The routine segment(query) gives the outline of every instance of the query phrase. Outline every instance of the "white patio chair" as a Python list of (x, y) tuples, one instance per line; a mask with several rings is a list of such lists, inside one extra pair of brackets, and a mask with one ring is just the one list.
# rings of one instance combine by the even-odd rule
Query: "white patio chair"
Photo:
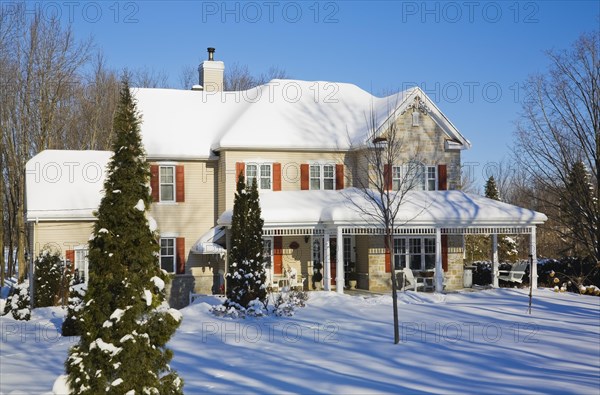
[(529, 264), (527, 261), (522, 261), (516, 263), (512, 265), (511, 270), (500, 270), (499, 273), (498, 279), (509, 282), (513, 282), (521, 284), (523, 282), (523, 278), (526, 269)]
[(414, 276), (412, 270), (408, 268), (404, 268), (403, 270), (404, 276), (404, 283), (401, 289), (401, 290), (405, 290), (407, 288), (411, 288), (411, 286), (414, 291), (416, 291), (420, 288), (424, 288), (426, 283), (418, 281)]

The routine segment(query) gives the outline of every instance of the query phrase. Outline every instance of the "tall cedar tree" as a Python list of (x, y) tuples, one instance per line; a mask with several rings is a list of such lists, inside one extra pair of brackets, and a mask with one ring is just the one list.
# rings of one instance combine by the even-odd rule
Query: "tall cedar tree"
[(590, 174), (582, 161), (577, 161), (572, 166), (568, 175), (566, 189), (561, 203), (562, 213), (564, 217), (563, 222), (567, 224), (572, 233), (568, 240), (572, 243), (569, 247), (575, 256), (585, 258), (588, 253), (585, 248), (584, 240), (592, 240), (594, 236), (589, 230), (597, 227), (600, 222), (600, 218), (593, 214), (596, 212), (594, 208), (597, 203), (597, 197), (595, 196), (595, 189), (592, 183)]
[(253, 182), (251, 187), (246, 187), (243, 175), (239, 175), (233, 210), (231, 234), (231, 246), (228, 258), (229, 264), (228, 277), (227, 306), (238, 308), (247, 308), (250, 302), (256, 299), (264, 301), (266, 297), (266, 277), (263, 259), (263, 251), (262, 230), (264, 222), (261, 218), (261, 212), (256, 181)]
[(73, 347), (65, 364), (70, 388), (74, 394), (123, 393), (134, 390), (136, 394), (181, 394), (183, 382), (168, 364), (172, 357), (172, 351), (165, 346), (180, 323), (181, 315), (177, 310), (171, 309), (165, 301), (165, 284), (168, 275), (160, 270), (157, 257), (159, 250), (156, 233), (151, 230), (145, 212), (151, 201), (148, 181), (150, 174), (140, 136), (140, 118), (126, 77), (121, 89), (118, 107), (113, 123), (114, 133), (113, 152), (104, 186), (105, 192), (96, 215), (93, 236), (89, 243), (89, 280), (82, 317), (82, 334), (79, 344)]
[[(506, 236), (498, 235), (498, 254), (500, 262), (514, 261), (516, 257), (516, 244), (513, 239)], [(490, 176), (486, 183), (485, 188), (485, 196), (488, 198), (499, 201), (501, 200), (496, 182), (493, 176)]]

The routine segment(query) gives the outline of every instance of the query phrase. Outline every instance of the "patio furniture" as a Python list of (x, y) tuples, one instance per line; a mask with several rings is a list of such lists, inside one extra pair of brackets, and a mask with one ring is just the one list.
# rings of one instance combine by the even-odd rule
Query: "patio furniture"
[(402, 269), (402, 270), (404, 274), (404, 282), (402, 285), (401, 290), (405, 290), (412, 287), (414, 291), (416, 291), (420, 288), (424, 289), (426, 285), (424, 281), (419, 281), (419, 279), (414, 277), (412, 270), (408, 268), (407, 268)]
[(523, 282), (523, 278), (525, 271), (529, 264), (526, 260), (521, 262), (518, 262), (512, 265), (511, 270), (499, 270), (499, 274), (498, 279), (509, 282), (519, 283), (519, 284)]

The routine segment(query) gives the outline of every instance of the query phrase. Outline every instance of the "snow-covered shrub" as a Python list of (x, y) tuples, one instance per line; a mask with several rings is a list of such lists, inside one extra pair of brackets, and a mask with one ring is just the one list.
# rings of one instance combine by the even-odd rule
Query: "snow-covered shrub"
[(291, 291), (283, 292), (279, 293), (276, 297), (273, 306), (273, 313), (277, 316), (293, 316), (295, 312), (298, 307), (305, 307), (308, 299), (308, 293), (304, 291), (290, 290)]
[(44, 307), (57, 305), (64, 297), (68, 292), (68, 288), (72, 277), (70, 267), (61, 258), (59, 253), (48, 249), (44, 249), (35, 260), (35, 286), (34, 295), (35, 307)]
[(4, 315), (11, 314), (16, 320), (30, 320), (31, 316), (29, 288), (29, 281), (24, 282), (16, 285), (11, 289), (4, 308)]
[(82, 310), (84, 306), (83, 300), (86, 292), (86, 286), (82, 284), (71, 287), (71, 290), (68, 301), (68, 306), (67, 315), (62, 325), (62, 336), (77, 336), (81, 335)]
[(547, 259), (541, 259), (538, 265), (539, 285), (553, 288), (558, 291), (566, 291), (578, 293), (582, 293), (584, 288), (586, 294), (594, 294), (593, 287), (588, 292), (588, 286), (600, 287), (600, 282), (599, 269), (594, 261), (570, 257), (566, 257), (559, 260)]

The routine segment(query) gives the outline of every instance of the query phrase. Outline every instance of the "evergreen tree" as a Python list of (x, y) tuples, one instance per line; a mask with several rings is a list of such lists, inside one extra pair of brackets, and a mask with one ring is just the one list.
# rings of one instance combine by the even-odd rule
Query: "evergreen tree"
[(120, 393), (153, 394), (182, 394), (182, 381), (168, 365), (173, 353), (165, 346), (180, 323), (181, 315), (165, 302), (165, 283), (168, 279), (167, 274), (160, 270), (157, 257), (159, 250), (156, 233), (151, 231), (145, 212), (151, 201), (148, 183), (150, 174), (139, 132), (140, 120), (128, 82), (125, 77), (113, 126), (114, 131), (113, 150), (104, 187), (105, 192), (96, 215), (93, 236), (89, 243), (89, 277), (81, 324), (82, 333), (79, 344), (73, 347), (65, 364), (71, 391), (77, 394)]
[(248, 307), (249, 303), (256, 299), (262, 302), (266, 297), (266, 276), (263, 259), (263, 251), (262, 230), (264, 221), (262, 220), (256, 181), (247, 189), (242, 174), (238, 179), (233, 210), (231, 233), (231, 246), (228, 257), (229, 262), (227, 300), (225, 304), (239, 309)]
[(597, 229), (600, 221), (600, 215), (597, 209), (597, 198), (594, 194), (595, 189), (592, 183), (590, 175), (585, 165), (582, 161), (577, 161), (572, 166), (568, 174), (566, 187), (561, 204), (562, 214), (565, 218), (565, 222), (572, 233), (568, 239), (572, 242), (570, 248), (575, 256), (585, 257), (586, 253), (585, 248), (586, 240), (591, 240), (593, 236), (589, 233), (589, 229)]
[[(514, 238), (502, 235), (498, 235), (498, 254), (500, 262), (514, 261), (517, 257), (517, 244)], [(488, 198), (499, 201), (501, 200), (496, 182), (493, 176), (490, 176), (487, 181), (485, 187), (485, 196)]]
[(501, 200), (499, 195), (499, 191), (498, 190), (497, 185), (493, 176), (490, 176), (486, 183), (485, 188), (485, 196), (488, 198), (496, 200)]
[(82, 315), (84, 304), (84, 298), (86, 289), (84, 284), (79, 284), (71, 288), (69, 297), (68, 299), (67, 314), (62, 324), (61, 331), (62, 336), (81, 336), (81, 330)]
[(44, 249), (35, 260), (35, 278), (34, 307), (44, 307), (56, 305), (68, 291), (69, 285), (72, 277), (71, 272), (71, 266), (67, 266), (67, 262), (63, 263), (59, 253), (48, 249)]

